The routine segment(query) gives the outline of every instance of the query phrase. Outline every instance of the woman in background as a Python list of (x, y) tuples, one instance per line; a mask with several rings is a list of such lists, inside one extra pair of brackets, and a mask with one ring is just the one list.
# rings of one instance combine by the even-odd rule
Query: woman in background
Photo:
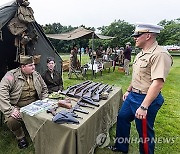
[(63, 90), (63, 83), (62, 78), (60, 73), (56, 70), (55, 69), (56, 64), (54, 58), (52, 57), (48, 57), (47, 60), (47, 69), (43, 74), (42, 76), (48, 88), (48, 91), (49, 93), (61, 91)]

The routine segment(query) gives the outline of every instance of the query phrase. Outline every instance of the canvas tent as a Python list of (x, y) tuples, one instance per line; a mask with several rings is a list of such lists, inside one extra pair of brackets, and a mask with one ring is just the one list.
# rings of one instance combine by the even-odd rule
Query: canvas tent
[[(17, 56), (17, 48), (14, 44), (15, 40), (15, 36), (9, 31), (8, 26), (7, 26), (10, 21), (15, 15), (17, 11), (19, 6), (17, 4), (15, 0), (2, 6), (0, 6), (0, 36), (0, 71), (0, 79), (2, 78), (5, 73), (9, 70), (17, 67), (19, 63), (15, 61), (15, 60)], [(29, 24), (32, 25), (28, 28), (33, 28), (33, 30), (35, 30), (38, 37), (37, 41), (33, 44), (30, 45), (26, 50), (26, 54), (29, 55), (41, 55), (40, 63), (36, 65), (36, 70), (42, 74), (46, 69), (46, 60), (48, 56), (55, 57), (57, 70), (62, 73), (62, 60), (53, 46), (44, 33), (40, 25), (39, 25), (36, 21)]]
[(115, 37), (100, 35), (101, 34), (96, 34), (94, 31), (85, 29), (86, 28), (80, 27), (72, 31), (66, 33), (58, 34), (46, 34), (47, 37), (55, 39), (64, 40), (72, 40), (80, 38), (85, 39), (97, 38), (100, 39), (112, 39)]

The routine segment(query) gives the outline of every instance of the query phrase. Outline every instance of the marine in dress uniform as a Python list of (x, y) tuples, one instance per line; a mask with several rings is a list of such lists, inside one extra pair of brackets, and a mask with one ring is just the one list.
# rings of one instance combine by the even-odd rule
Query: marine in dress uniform
[(26, 140), (24, 131), (22, 125), (23, 122), (20, 113), (20, 108), (29, 104), (39, 99), (44, 99), (49, 96), (48, 95), (48, 90), (46, 85), (40, 74), (37, 72), (35, 70), (34, 60), (32, 56), (20, 56), (20, 67), (17, 68), (7, 72), (0, 82), (0, 109), (3, 113), (5, 116), (5, 121), (8, 127), (13, 133), (16, 137), (18, 144), (19, 148), (25, 148), (29, 145), (28, 144)]
[(155, 119), (158, 111), (161, 107), (164, 101), (161, 90), (172, 65), (172, 58), (168, 52), (163, 47), (159, 46), (156, 40), (157, 35), (163, 27), (157, 25), (145, 24), (137, 24), (133, 36), (137, 47), (143, 48), (142, 50), (136, 57), (133, 64), (133, 71), (131, 84), (129, 86), (123, 97), (124, 102), (118, 114), (117, 121), (116, 136), (116, 140), (115, 145), (110, 147), (112, 151), (120, 151), (128, 154), (129, 142), (131, 141), (130, 134), (131, 122), (135, 119), (136, 128), (138, 132), (139, 136), (139, 152), (142, 154), (153, 154), (155, 146), (155, 133), (153, 128)]

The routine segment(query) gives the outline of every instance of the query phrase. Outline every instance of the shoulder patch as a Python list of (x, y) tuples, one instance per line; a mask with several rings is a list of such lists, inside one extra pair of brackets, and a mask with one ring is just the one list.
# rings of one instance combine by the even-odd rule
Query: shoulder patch
[(15, 78), (11, 75), (7, 74), (6, 76), (5, 74), (5, 79), (9, 80), (10, 81), (11, 81)]

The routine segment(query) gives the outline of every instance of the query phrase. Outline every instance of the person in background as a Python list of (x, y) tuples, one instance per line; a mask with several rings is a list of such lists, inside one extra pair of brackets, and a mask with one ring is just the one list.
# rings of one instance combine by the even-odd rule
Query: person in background
[(103, 56), (103, 61), (109, 61), (109, 54), (110, 53), (106, 52), (105, 53)]
[(120, 66), (124, 66), (124, 47), (120, 47), (119, 58), (119, 64)]
[(129, 42), (128, 43), (127, 41), (126, 46), (124, 50), (124, 67), (125, 75), (129, 75), (130, 74), (129, 69), (129, 65), (131, 61), (131, 54), (132, 50), (130, 45), (132, 44)]
[(81, 54), (85, 54), (85, 50), (84, 47), (81, 47)]
[(32, 56), (20, 56), (20, 67), (17, 68), (12, 70), (8, 71), (2, 79), (0, 83), (0, 109), (3, 113), (5, 117), (5, 122), (10, 130), (11, 130), (16, 137), (16, 138), (18, 142), (18, 146), (20, 149), (25, 148), (29, 145), (26, 139), (24, 131), (22, 126), (23, 122), (20, 113), (20, 108), (25, 106), (37, 100), (41, 100), (47, 98), (48, 96), (48, 90), (46, 85), (40, 74), (37, 72), (35, 70), (34, 60)]
[(96, 52), (97, 58), (98, 59), (99, 58), (103, 58), (103, 46), (99, 46)]
[(77, 57), (78, 51), (77, 45), (74, 45), (73, 48), (70, 53), (69, 69), (68, 77), (71, 78), (73, 71), (80, 69), (80, 65), (79, 61)]
[(131, 122), (135, 119), (136, 128), (138, 132), (139, 136), (139, 152), (142, 154), (154, 154), (155, 143), (155, 139), (154, 124), (156, 116), (164, 101), (163, 97), (161, 93), (161, 89), (162, 89), (173, 62), (172, 58), (168, 52), (163, 47), (159, 46), (156, 40), (157, 34), (164, 28), (158, 25), (144, 24), (137, 24), (133, 35), (135, 42), (135, 46), (141, 48), (142, 50), (136, 57), (133, 64), (133, 69), (132, 80), (127, 90), (123, 96), (124, 101), (121, 108), (118, 113), (116, 131), (116, 139), (115, 146), (108, 147), (113, 151), (120, 151), (128, 154), (129, 143), (130, 139), (130, 134)]
[(48, 88), (48, 91), (49, 93), (61, 91), (63, 90), (63, 81), (61, 75), (55, 68), (56, 65), (55, 60), (53, 57), (48, 57), (47, 60), (47, 69), (43, 74), (42, 76)]

